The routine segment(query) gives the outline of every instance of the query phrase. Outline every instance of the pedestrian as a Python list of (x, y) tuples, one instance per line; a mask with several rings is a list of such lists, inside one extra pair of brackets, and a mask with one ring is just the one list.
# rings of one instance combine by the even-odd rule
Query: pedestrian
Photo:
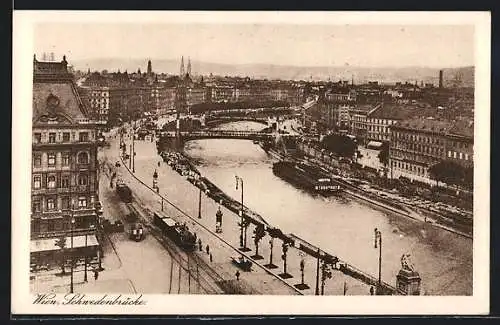
[(238, 269), (235, 274), (237, 282), (238, 280), (239, 282), (240, 273)]
[(374, 295), (374, 289), (372, 285), (370, 288), (370, 295)]
[(206, 248), (206, 252), (208, 256), (209, 253), (209, 246), (207, 243)]
[(99, 272), (96, 270), (94, 270), (94, 278), (96, 282), (99, 276)]
[(158, 167), (160, 167), (160, 161), (158, 161)]
[(198, 244), (200, 253), (203, 249), (202, 248), (202, 243), (201, 239), (198, 239)]
[(213, 260), (213, 257), (211, 252), (209, 256), (210, 256), (210, 262), (214, 261)]

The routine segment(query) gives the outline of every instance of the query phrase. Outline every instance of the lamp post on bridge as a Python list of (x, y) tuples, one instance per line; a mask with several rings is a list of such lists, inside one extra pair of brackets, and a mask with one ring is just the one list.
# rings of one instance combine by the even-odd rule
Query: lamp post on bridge
[(235, 177), (236, 181), (236, 190), (238, 190), (238, 185), (242, 186), (241, 187), (241, 199), (240, 218), (240, 224), (239, 222), (240, 230), (240, 246), (241, 248), (245, 248), (246, 244), (245, 246), (243, 240), (244, 222), (243, 218), (244, 200), (244, 182), (242, 178), (236, 175)]

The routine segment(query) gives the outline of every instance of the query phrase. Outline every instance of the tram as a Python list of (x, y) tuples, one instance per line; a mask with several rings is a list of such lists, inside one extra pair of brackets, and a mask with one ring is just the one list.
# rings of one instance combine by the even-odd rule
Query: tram
[(130, 189), (127, 185), (123, 183), (120, 183), (116, 185), (116, 191), (121, 200), (126, 203), (131, 203), (132, 201), (132, 193)]
[(195, 250), (196, 246), (196, 239), (195, 235), (191, 232), (186, 224), (181, 224), (170, 217), (161, 214), (155, 211), (153, 219), (153, 223), (162, 230), (163, 235), (173, 240), (178, 246), (187, 251), (191, 251)]
[(142, 224), (140, 223), (132, 223), (129, 229), (129, 237), (130, 239), (135, 241), (138, 242), (144, 239), (144, 228)]

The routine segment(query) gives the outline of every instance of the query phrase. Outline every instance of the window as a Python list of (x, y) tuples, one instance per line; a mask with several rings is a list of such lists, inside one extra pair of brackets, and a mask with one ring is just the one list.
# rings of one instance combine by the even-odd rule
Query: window
[(55, 166), (56, 162), (56, 157), (55, 153), (49, 153), (48, 156), (48, 165), (51, 166)]
[(78, 180), (78, 184), (81, 185), (87, 185), (88, 181), (88, 179), (86, 175), (80, 175)]
[(79, 164), (87, 164), (89, 163), (88, 154), (86, 152), (82, 152), (78, 154), (77, 160)]
[(453, 158), (456, 159), (457, 157), (457, 152), (454, 151), (453, 154)]
[(33, 138), (33, 142), (36, 143), (40, 143), (41, 141), (41, 133), (34, 133)]
[(61, 188), (68, 188), (70, 183), (69, 182), (69, 177), (67, 176), (63, 176), (61, 180)]
[(89, 136), (88, 132), (80, 132), (79, 135), (79, 141), (81, 142), (85, 142), (89, 141)]
[(39, 175), (35, 176), (34, 175), (33, 180), (34, 184), (33, 185), (34, 189), (38, 189), (41, 188), (41, 176), (37, 176)]
[(48, 188), (55, 188), (56, 186), (56, 177), (52, 175), (50, 176), (48, 176), (47, 180), (48, 184)]
[(33, 160), (34, 167), (41, 167), (41, 154), (35, 154)]
[(41, 210), (41, 204), (40, 199), (34, 199), (32, 205), (32, 212), (40, 212)]
[(63, 142), (69, 142), (70, 140), (70, 133), (68, 132), (64, 132), (63, 135)]
[(56, 141), (56, 133), (49, 133), (49, 143), (55, 143)]
[(452, 154), (452, 152), (450, 151), (448, 151), (448, 158), (451, 158)]
[(69, 153), (62, 153), (62, 166), (69, 166), (70, 164), (70, 158)]
[(70, 201), (69, 197), (62, 197), (61, 200), (62, 209), (69, 209), (70, 207)]
[(465, 160), (468, 160), (469, 156), (468, 158), (468, 154), (465, 154)]
[(462, 152), (460, 152), (459, 155), (459, 159), (462, 160), (463, 159), (462, 156)]
[(86, 207), (87, 205), (87, 201), (86, 197), (79, 197), (78, 202), (78, 207)]
[(48, 198), (47, 201), (47, 209), (50, 210), (54, 210), (55, 208), (55, 200), (52, 198)]

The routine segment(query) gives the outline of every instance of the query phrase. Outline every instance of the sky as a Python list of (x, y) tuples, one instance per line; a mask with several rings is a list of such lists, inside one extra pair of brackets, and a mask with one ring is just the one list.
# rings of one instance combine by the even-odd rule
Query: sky
[(65, 54), (69, 61), (102, 58), (167, 59), (178, 59), (182, 56), (189, 57), (194, 61), (234, 64), (253, 64), (257, 63), (302, 66), (402, 67), (408, 66), (435, 67), (435, 68), (469, 66), (474, 65), (474, 25), (316, 25), (252, 24), (190, 24), (72, 23), (38, 23), (34, 30), (34, 51), (40, 58), (43, 52), (54, 52), (57, 58)]

